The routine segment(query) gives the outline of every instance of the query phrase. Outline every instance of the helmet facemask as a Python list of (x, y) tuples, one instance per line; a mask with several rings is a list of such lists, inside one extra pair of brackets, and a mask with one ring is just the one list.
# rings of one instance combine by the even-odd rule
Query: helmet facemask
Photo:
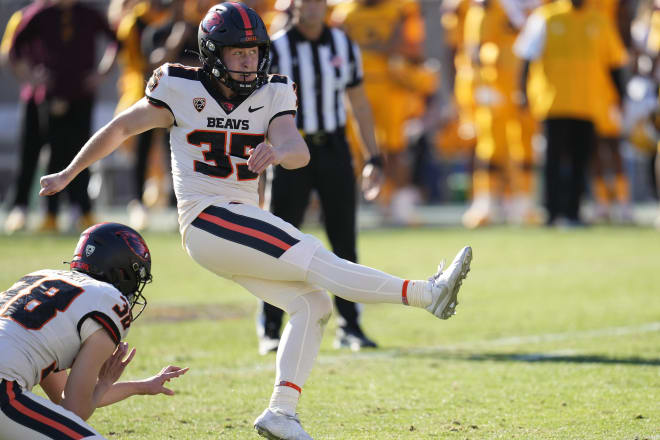
[[(242, 4), (231, 2), (227, 2), (212, 7), (201, 22), (198, 31), (198, 43), (203, 69), (212, 77), (216, 79), (239, 95), (246, 96), (267, 82), (270, 65), (270, 40), (263, 21), (255, 11)], [(227, 47), (245, 48), (258, 47), (259, 53), (257, 70), (248, 72), (229, 70), (223, 59), (223, 50)], [(238, 74), (243, 80), (233, 78), (231, 74)], [(254, 80), (246, 80), (250, 75), (257, 75)]]
[(126, 294), (130, 307), (131, 320), (134, 321), (140, 316), (146, 307), (147, 303), (147, 299), (141, 294), (146, 285), (152, 282), (153, 277), (146, 269), (143, 265), (138, 267), (137, 263), (133, 263), (133, 268), (136, 269), (137, 277), (137, 285), (133, 293)]
[[(270, 68), (269, 46), (265, 44), (259, 45), (259, 63), (256, 71), (229, 70), (222, 59), (222, 51), (224, 47), (243, 47), (241, 46), (220, 46), (208, 39), (205, 44), (209, 52), (212, 52), (212, 56), (207, 57), (206, 59), (202, 58), (207, 71), (215, 78), (223, 84), (239, 95), (245, 96), (250, 94), (268, 81), (268, 72)], [(237, 80), (232, 77), (232, 73), (243, 76), (243, 80)], [(247, 78), (252, 75), (256, 75), (255, 79), (248, 81)], [(251, 45), (245, 47), (255, 47)]]
[[(267, 78), (271, 62), (269, 54), (269, 44), (245, 44), (228, 46), (219, 44), (209, 39), (203, 42), (204, 48), (200, 47), (202, 55), (201, 57), (205, 70), (213, 77), (239, 95), (243, 96), (247, 96), (267, 82)], [(223, 60), (222, 55), (223, 48), (228, 47), (254, 47), (257, 46), (259, 51), (259, 59), (256, 71), (241, 71), (228, 69)], [(243, 80), (238, 80), (232, 77), (231, 73), (243, 76)], [(256, 75), (255, 79), (248, 81), (247, 78), (252, 75)]]

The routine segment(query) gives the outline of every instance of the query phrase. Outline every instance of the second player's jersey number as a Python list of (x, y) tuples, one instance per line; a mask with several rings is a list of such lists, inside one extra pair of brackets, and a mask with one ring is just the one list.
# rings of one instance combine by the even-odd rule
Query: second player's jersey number
[[(85, 292), (84, 288), (72, 284), (63, 279), (55, 279), (47, 278), (43, 275), (26, 275), (5, 292), (0, 292), (0, 318), (8, 318), (29, 330), (39, 330), (60, 312), (65, 312), (74, 300)], [(121, 297), (122, 307), (117, 304), (113, 305), (113, 310), (119, 318), (124, 329), (129, 328), (131, 321), (130, 308), (125, 299)]]
[(59, 312), (64, 312), (79, 295), (84, 292), (83, 288), (71, 284), (63, 280), (51, 279), (40, 281), (46, 277), (42, 275), (24, 277), (8, 290), (0, 294), (0, 318), (8, 318), (18, 323), (25, 328), (31, 330), (39, 330)]
[(199, 148), (205, 148), (203, 155), (204, 161), (194, 161), (194, 170), (209, 176), (219, 178), (228, 178), (236, 171), (237, 180), (253, 180), (257, 178), (258, 174), (251, 172), (246, 164), (232, 164), (231, 156), (245, 159), (249, 158), (247, 152), (250, 148), (254, 148), (260, 143), (264, 141), (265, 136), (261, 134), (231, 133), (224, 131), (196, 130), (187, 134), (187, 142)]

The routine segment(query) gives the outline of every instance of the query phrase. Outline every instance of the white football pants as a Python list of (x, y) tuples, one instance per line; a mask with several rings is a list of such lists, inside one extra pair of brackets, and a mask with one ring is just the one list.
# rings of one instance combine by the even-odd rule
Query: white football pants
[(327, 291), (351, 301), (365, 303), (401, 303), (404, 280), (374, 269), (344, 260), (323, 248), (319, 240), (302, 232), (270, 213), (251, 205), (227, 203), (208, 207), (187, 229), (184, 236), (184, 244), (189, 255), (202, 266), (219, 275), (233, 280), (261, 299), (284, 310), (291, 316), (281, 338), (277, 355), (277, 372), (276, 383), (287, 381), (302, 387), (309, 375), (319, 350), (324, 328), (332, 312), (332, 304)]

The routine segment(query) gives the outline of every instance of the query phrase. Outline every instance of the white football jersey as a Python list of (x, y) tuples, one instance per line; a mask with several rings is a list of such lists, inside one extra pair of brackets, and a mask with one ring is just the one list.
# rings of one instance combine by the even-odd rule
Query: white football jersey
[(16, 381), (23, 387), (29, 390), (51, 372), (70, 368), (84, 341), (89, 336), (100, 328), (104, 328), (116, 344), (127, 335), (131, 321), (129, 304), (121, 293), (112, 285), (94, 279), (84, 274), (72, 271), (42, 270), (28, 274), (0, 295), (0, 379)]
[(149, 103), (166, 108), (173, 114), (175, 121), (170, 133), (170, 142), (173, 183), (177, 201), (180, 229), (183, 236), (189, 224), (208, 206), (229, 201), (258, 205), (258, 175), (249, 171), (246, 163), (248, 158), (247, 151), (262, 142), (267, 135), (269, 124), (274, 118), (284, 115), (295, 116), (297, 105), (295, 86), (287, 77), (279, 75), (269, 75), (269, 81), (243, 100), (231, 100), (224, 97), (213, 85), (209, 76), (203, 70), (176, 64), (165, 64), (154, 71), (145, 91)]

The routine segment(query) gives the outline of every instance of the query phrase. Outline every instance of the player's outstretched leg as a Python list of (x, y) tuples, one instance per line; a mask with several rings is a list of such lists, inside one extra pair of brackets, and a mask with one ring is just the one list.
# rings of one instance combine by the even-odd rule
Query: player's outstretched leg
[(470, 270), (470, 265), (472, 257), (472, 247), (466, 246), (458, 253), (449, 267), (443, 271), (443, 265), (439, 265), (438, 272), (430, 280), (433, 285), (431, 290), (432, 302), (426, 309), (440, 319), (447, 319), (454, 315), (456, 307), (458, 303), (457, 297), (462, 281)]
[(449, 267), (444, 271), (441, 265), (439, 272), (427, 280), (406, 280), (369, 267), (353, 263), (338, 257), (324, 248), (318, 248), (313, 256), (308, 269), (306, 281), (310, 283), (324, 288), (338, 296), (351, 301), (363, 303), (397, 303), (425, 309), (440, 319), (447, 319), (455, 313), (458, 292), (464, 279), (469, 271), (472, 258), (472, 248), (466, 245), (457, 255)]
[(311, 436), (305, 432), (301, 425), (300, 421), (297, 416), (290, 415), (276, 409), (267, 408), (254, 422), (254, 427), (261, 436), (271, 440), (312, 440)]

